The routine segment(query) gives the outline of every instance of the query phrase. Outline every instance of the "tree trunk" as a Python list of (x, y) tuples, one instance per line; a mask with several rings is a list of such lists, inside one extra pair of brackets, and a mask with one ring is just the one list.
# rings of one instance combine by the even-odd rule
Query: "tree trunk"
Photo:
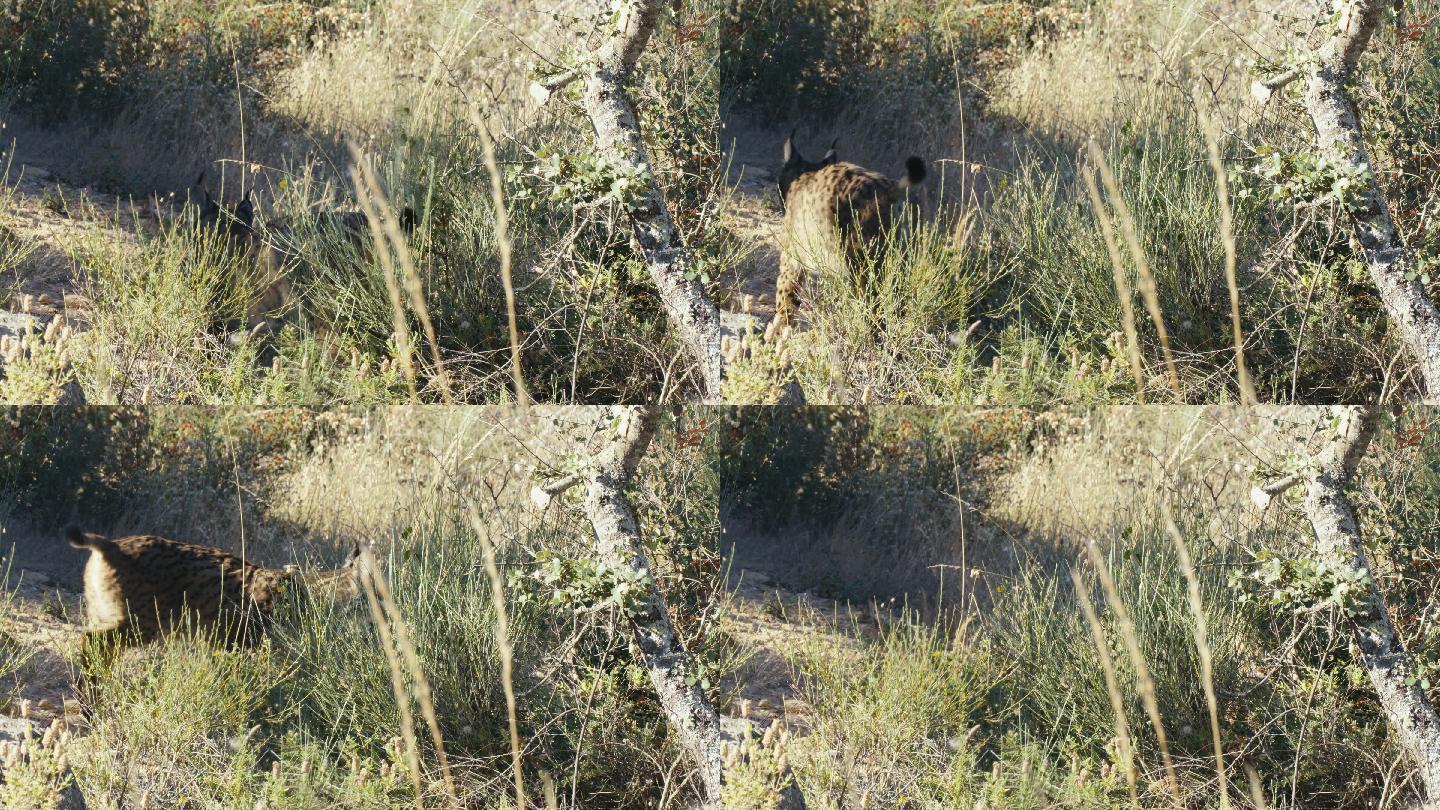
[(633, 619), (634, 639), (668, 720), (700, 776), (707, 803), (719, 802), (722, 786), (719, 718), (700, 688), (692, 683), (693, 663), (675, 633), (666, 606), (654, 583), (630, 502), (624, 491), (656, 430), (660, 414), (654, 406), (619, 406), (612, 410), (618, 417), (618, 437), (600, 453), (588, 480), (583, 509), (595, 529), (599, 557), (616, 569), (641, 574), (650, 585), (641, 614)]
[(609, 161), (628, 169), (637, 170), (650, 181), (630, 212), (632, 232), (670, 318), (699, 372), (698, 387), (704, 400), (719, 400), (722, 377), (721, 332), (718, 310), (700, 282), (687, 277), (693, 267), (693, 256), (678, 234), (663, 193), (650, 168), (634, 106), (624, 87), (655, 28), (661, 7), (660, 0), (618, 0), (611, 35), (599, 49), (593, 62), (532, 87), (532, 94), (542, 102), (560, 88), (576, 80), (583, 81), (582, 105), (595, 130), (597, 151)]
[(1339, 418), (1336, 434), (1316, 457), (1316, 468), (1308, 483), (1303, 508), (1315, 531), (1317, 552), (1321, 560), (1334, 561), (1342, 571), (1362, 576), (1369, 588), (1357, 611), (1349, 617), (1353, 642), (1398, 742), (1415, 767), (1428, 799), (1440, 799), (1440, 719), (1419, 686), (1408, 683), (1415, 667), (1396, 635), (1382, 596), (1374, 580), (1351, 507), (1344, 491), (1376, 430), (1381, 412), (1375, 407), (1354, 406), (1332, 409)]
[[(721, 799), (724, 781), (724, 760), (720, 744), (726, 737), (718, 717), (700, 688), (692, 685), (693, 664), (674, 631), (665, 603), (654, 582), (631, 506), (624, 491), (657, 430), (660, 414), (655, 406), (615, 406), (610, 409), (618, 433), (613, 441), (596, 455), (588, 469), (531, 489), (531, 501), (542, 511), (561, 493), (583, 481), (587, 486), (582, 508), (595, 530), (598, 556), (612, 567), (637, 574), (650, 585), (642, 611), (633, 620), (634, 639), (665, 714), (701, 777), (704, 806), (716, 806)], [(773, 810), (805, 810), (805, 800), (787, 767), (782, 774), (786, 783)], [(744, 734), (728, 738), (729, 743), (738, 744)]]
[[(1333, 27), (1335, 33), (1319, 48), (1307, 80), (1304, 103), (1317, 131), (1317, 143), (1321, 154), (1352, 170), (1371, 170), (1358, 203), (1351, 210), (1354, 229), (1373, 282), (1404, 346), (1415, 360), (1428, 398), (1440, 393), (1440, 313), (1419, 280), (1410, 278), (1416, 268), (1415, 256), (1398, 233), (1364, 145), (1359, 118), (1346, 86), (1378, 25), (1385, 5), (1379, 0), (1335, 0), (1336, 21), (1332, 22), (1330, 10), (1322, 11), (1321, 26)], [(1271, 91), (1299, 74), (1293, 72), (1261, 85)]]

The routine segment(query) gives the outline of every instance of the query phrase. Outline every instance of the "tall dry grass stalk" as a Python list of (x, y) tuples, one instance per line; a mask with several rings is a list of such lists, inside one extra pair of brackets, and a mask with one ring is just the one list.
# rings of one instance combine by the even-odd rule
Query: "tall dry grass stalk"
[(404, 672), (395, 649), (386, 613), (381, 604), (370, 572), (375, 559), (366, 548), (362, 553), (361, 561), (363, 566), (360, 581), (390, 670), (392, 686), (401, 725), (401, 736), (413, 785), (417, 810), (423, 810), (424, 787), (412, 709), (404, 680)]
[(1166, 775), (1167, 786), (1177, 808), (1184, 808), (1184, 803), (1179, 790), (1179, 782), (1169, 750), (1168, 743), (1157, 701), (1154, 681), (1141, 649), (1133, 618), (1120, 595), (1104, 558), (1095, 542), (1091, 541), (1086, 546), (1086, 551), (1100, 581), (1108, 605), (1115, 614), (1119, 631), (1135, 670), (1137, 691), (1156, 737)]
[[(387, 248), (383, 233), (362, 194), (357, 192), (363, 187), (363, 180), (359, 172), (352, 166), (351, 176), (370, 229), (375, 251), (382, 265), (382, 274), (387, 290), (391, 307), (393, 332), (395, 336), (397, 358), (404, 373), (412, 401), (418, 398), (415, 367), (410, 335), (404, 312), (404, 305), (394, 273), (392, 259)], [(358, 160), (359, 151), (352, 151)]]
[(523, 406), (528, 403), (529, 397), (523, 380), (515, 293), (512, 276), (512, 253), (513, 247), (509, 234), (509, 218), (504, 199), (503, 182), (490, 133), (475, 108), (471, 105), (469, 112), (474, 126), (479, 136), (485, 165), (490, 181), (495, 218), (495, 232), (500, 263), (501, 278), (506, 298), (509, 334), (515, 395), (518, 403)]
[(1102, 668), (1114, 718), (1118, 752), (1126, 778), (1132, 808), (1139, 809), (1136, 771), (1132, 738), (1118, 681), (1103, 628), (1095, 611), (1088, 586), (1078, 570), (1072, 569), (1070, 573), (1077, 592), (1077, 600), (1090, 628)]
[(1221, 157), (1215, 122), (1197, 107), (1197, 112), (1206, 141), (1209, 162), (1215, 177), (1216, 189), (1220, 215), (1219, 220), (1220, 235), (1225, 254), (1225, 274), (1230, 296), (1232, 326), (1238, 386), (1242, 404), (1247, 405), (1257, 404), (1258, 400), (1245, 363), (1240, 310), (1240, 297), (1236, 272), (1236, 243), (1233, 227), (1233, 214), (1228, 189), (1228, 179)]
[(1200, 584), (1183, 538), (1166, 507), (1163, 514), (1166, 530), (1170, 535), (1175, 545), (1182, 573), (1186, 579), (1189, 604), (1194, 621), (1193, 630), (1210, 719), (1221, 810), (1225, 810), (1230, 807), (1228, 781), (1224, 761), (1224, 753), (1219, 720), (1218, 703), (1214, 687), (1212, 653), (1208, 640), (1208, 627), (1201, 595)]
[(370, 228), (376, 254), (381, 263), (392, 305), (392, 315), (397, 337), (397, 349), (401, 354), (412, 396), (416, 396), (416, 376), (409, 332), (395, 277), (401, 278), (411, 307), (421, 322), (431, 353), (435, 374), (443, 399), (452, 405), (455, 401), (434, 328), (425, 299), (423, 285), (398, 220), (383, 191), (368, 160), (353, 142), (348, 145), (353, 163), (350, 171), (361, 207)]
[[(518, 724), (518, 706), (513, 683), (513, 650), (510, 640), (508, 617), (504, 600), (503, 579), (500, 575), (488, 529), (472, 505), (468, 510), (469, 520), (480, 541), (486, 573), (491, 585), (491, 594), (495, 612), (495, 638), (497, 653), (500, 660), (502, 687), (506, 696), (516, 806), (522, 810), (527, 807), (523, 775), (523, 757)], [(546, 781), (547, 806), (554, 803), (554, 784)]]
[(1269, 810), (1269, 806), (1265, 796), (1262, 781), (1258, 773), (1253, 766), (1246, 764), (1245, 767), (1251, 800), (1257, 810)]
[(1100, 225), (1103, 238), (1111, 262), (1115, 287), (1122, 314), (1122, 326), (1125, 333), (1130, 361), (1135, 380), (1137, 400), (1143, 405), (1145, 399), (1145, 382), (1133, 304), (1125, 270), (1114, 235), (1113, 226), (1096, 184), (1094, 168), (1086, 164), (1082, 172), (1087, 192)]
[(1181, 396), (1178, 371), (1168, 341), (1168, 334), (1160, 306), (1157, 286), (1146, 255), (1140, 243), (1136, 222), (1122, 194), (1099, 145), (1093, 139), (1088, 142), (1089, 155), (1097, 170), (1113, 205), (1129, 250), (1137, 270), (1141, 295), (1150, 316), (1156, 328), (1172, 389), (1177, 396)]
[(541, 770), (540, 775), (547, 810), (559, 810), (559, 804), (556, 787), (554, 780), (549, 773)]
[[(412, 698), (418, 704), (431, 736), (443, 785), (454, 808), (463, 808), (450, 767), (433, 702), (432, 691), (408, 628), (395, 603), (387, 582), (371, 549), (363, 546), (360, 560), (361, 572), (360, 580), (391, 671), (392, 684), (400, 716), (402, 735), (416, 793), (416, 808), (423, 808), (424, 786), (422, 782), (422, 768), (411, 702)], [(408, 674), (411, 686), (407, 689), (405, 679)]]

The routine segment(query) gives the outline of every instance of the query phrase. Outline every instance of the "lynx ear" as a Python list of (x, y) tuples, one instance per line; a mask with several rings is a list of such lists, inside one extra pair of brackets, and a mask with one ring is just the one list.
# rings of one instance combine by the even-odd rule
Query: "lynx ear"
[(790, 164), (801, 159), (797, 151), (794, 146), (793, 140), (797, 130), (793, 129), (784, 142), (783, 149), (783, 156), (785, 164)]
[(821, 165), (832, 165), (838, 162), (838, 155), (836, 149), (838, 142), (838, 137), (832, 141), (831, 146), (824, 156), (821, 161)]
[(238, 204), (234, 210), (235, 218), (243, 225), (248, 227), (252, 224), (254, 215), (254, 207), (248, 192), (242, 201)]
[(362, 547), (361, 542), (357, 541), (345, 560), (342, 566), (344, 568), (352, 568), (356, 566), (362, 554)]

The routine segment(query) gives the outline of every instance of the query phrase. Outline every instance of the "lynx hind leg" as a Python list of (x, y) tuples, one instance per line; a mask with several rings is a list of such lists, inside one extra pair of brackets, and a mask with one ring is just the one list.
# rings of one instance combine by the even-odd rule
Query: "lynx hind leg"
[(883, 265), (885, 248), (883, 237), (871, 239), (862, 234), (848, 233), (845, 237), (844, 256), (852, 286), (856, 295), (863, 297), (872, 293), (875, 289)]
[(79, 672), (76, 686), (78, 696), (88, 718), (100, 697), (99, 685), (110, 673), (126, 643), (125, 633), (120, 628), (100, 631), (89, 631), (84, 634), (79, 657)]
[(787, 254), (781, 256), (781, 266), (777, 281), (775, 297), (775, 322), (778, 328), (794, 324), (797, 316), (801, 301), (801, 289), (803, 285), (805, 270)]

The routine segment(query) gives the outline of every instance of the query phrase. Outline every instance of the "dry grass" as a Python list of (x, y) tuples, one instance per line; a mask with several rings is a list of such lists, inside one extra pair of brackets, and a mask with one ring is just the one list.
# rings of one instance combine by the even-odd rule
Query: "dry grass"
[[(91, 402), (161, 401), (303, 404), (425, 402), (627, 401), (687, 396), (668, 320), (633, 268), (626, 209), (590, 152), (589, 122), (568, 102), (537, 110), (525, 93), (531, 69), (549, 70), (583, 52), (596, 27), (584, 4), (537, 2), (497, 6), (466, 0), (389, 0), (375, 5), (342, 1), (321, 7), (242, 2), (221, 7), (171, 0), (150, 11), (122, 4), (100, 33), (123, 27), (136, 52), (109, 56), (76, 48), (76, 69), (105, 60), (106, 81), (79, 98), (79, 109), (39, 122), (38, 101), (13, 113), (21, 155), (67, 178), (139, 198), (156, 196), (162, 220), (185, 221), (178, 208), (202, 168), (215, 195), (231, 206), (250, 193), (260, 221), (289, 223), (264, 232), (286, 252), (292, 297), (272, 314), (287, 324), (278, 337), (240, 341), (232, 307), (215, 292), (228, 287), (244, 309), (257, 293), (243, 284), (244, 262), (222, 271), (213, 245), (193, 244), (175, 227), (138, 239), (138, 259), (121, 257), (111, 228), (82, 260), (97, 307), (94, 351), (75, 355), (81, 385)], [(714, 277), (730, 258), (713, 220), (716, 203), (712, 41), (692, 38), (647, 55), (642, 70), (660, 77), (635, 91), (654, 166), (680, 216), (682, 236)], [(359, 250), (307, 224), (316, 214), (348, 210), (371, 216), (373, 250)], [(415, 209), (418, 229), (402, 236), (386, 209)], [(667, 8), (659, 36), (688, 22)], [(134, 367), (142, 357), (163, 357), (166, 368)], [(0, 54), (44, 62), (41, 50)], [(125, 270), (133, 265), (158, 267), (145, 279)], [(551, 172), (550, 159), (564, 157), (571, 165)], [(199, 290), (180, 283), (185, 277), (206, 280)], [(145, 319), (144, 311), (186, 316)]]
[[(1032, 421), (946, 415), (928, 409), (888, 408), (871, 415), (863, 432), (832, 424), (821, 441), (798, 413), (767, 463), (781, 465), (798, 484), (791, 492), (768, 478), (726, 473), (741, 489), (728, 502), (748, 508), (726, 521), (741, 544), (739, 566), (773, 572), (790, 589), (849, 596), (860, 611), (879, 617), (879, 630), (834, 628), (833, 620), (775, 613), (772, 619), (800, 625), (779, 648), (793, 667), (811, 735), (797, 739), (797, 776), (813, 806), (843, 807), (863, 795), (876, 807), (906, 800), (918, 807), (1100, 808), (1224, 806), (1254, 808), (1371, 801), (1392, 808), (1405, 807), (1408, 777), (1373, 697), (1362, 685), (1345, 687), (1348, 668), (1328, 621), (1245, 596), (1265, 561), (1305, 554), (1306, 525), (1278, 503), (1261, 513), (1249, 499), (1252, 482), (1278, 479), (1304, 454), (1318, 411), (1305, 408), (1118, 408)], [(1412, 499), (1436, 486), (1425, 465), (1437, 447), (1429, 413), (1417, 412), (1397, 426), (1397, 445), (1376, 462), (1361, 490), (1377, 492), (1375, 539), (1434, 512)], [(887, 580), (875, 572), (915, 571), (906, 552), (949, 570), (965, 558), (973, 597), (943, 602), (955, 615), (884, 607), (933, 605), (934, 579)], [(965, 501), (974, 515), (948, 539), (930, 536), (913, 494), (938, 488)], [(1396, 610), (1421, 622), (1434, 590), (1398, 573), (1382, 575)], [(787, 569), (761, 557), (759, 550), (782, 542), (797, 548)], [(814, 454), (815, 471), (800, 471), (787, 446), (826, 448)], [(1007, 423), (1012, 431), (979, 438)]]
[[(369, 544), (361, 558), (363, 603), (351, 606), (297, 596), (267, 640), (256, 650), (233, 651), (181, 638), (127, 655), (108, 678), (91, 725), (71, 755), (76, 780), (92, 803), (183, 802), (318, 808), (525, 806), (531, 800), (572, 807), (630, 806), (655, 801), (678, 807), (689, 780), (649, 691), (623, 688), (631, 654), (615, 640), (616, 615), (578, 595), (560, 601), (561, 584), (540, 576), (550, 560), (582, 566), (591, 552), (583, 516), (561, 503), (540, 514), (528, 503), (528, 480), (574, 466), (597, 427), (589, 409), (404, 407), (366, 413), (153, 411), (131, 446), (154, 444), (153, 464), (122, 472), (92, 445), (82, 423), (52, 425), (59, 452), (80, 447), (117, 490), (117, 500), (96, 500), (75, 519), (97, 528), (145, 531), (228, 547), (260, 562), (310, 566), (360, 539)], [(692, 562), (713, 553), (713, 504), (698, 447), (679, 448), (661, 435), (637, 478), (637, 511), (646, 526), (657, 579), (681, 604), (708, 616), (714, 591)], [(24, 544), (53, 542), (33, 495), (23, 495), (0, 519)], [(705, 624), (682, 626), (688, 647), (717, 682), (726, 665)], [(73, 505), (74, 499), (57, 489), (45, 495)], [(585, 728), (569, 720), (584, 705)]]

